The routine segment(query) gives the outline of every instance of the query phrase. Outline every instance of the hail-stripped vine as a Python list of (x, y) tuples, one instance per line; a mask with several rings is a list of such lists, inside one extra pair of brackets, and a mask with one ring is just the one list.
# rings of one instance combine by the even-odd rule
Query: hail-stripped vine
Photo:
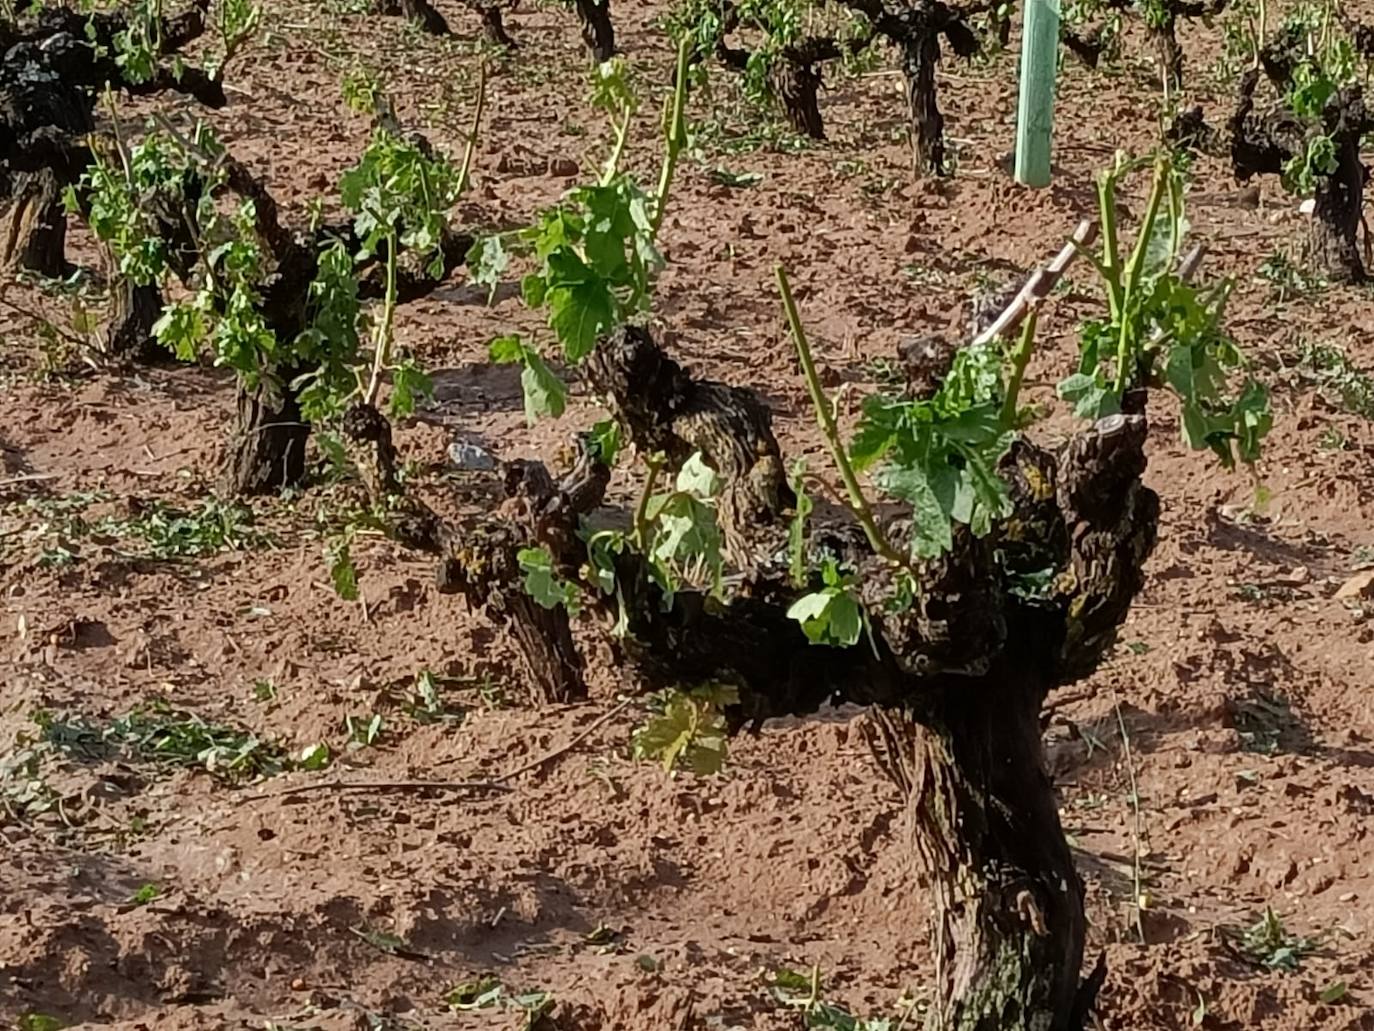
[[(875, 553), (899, 567), (893, 595), (883, 604), (901, 609), (913, 600), (920, 565), (951, 549), (957, 524), (983, 537), (1010, 511), (1009, 495), (997, 467), (1028, 419), (1018, 397), (1040, 320), (1039, 308), (1077, 249), (1090, 261), (1103, 285), (1108, 317), (1082, 326), (1079, 371), (1060, 384), (1060, 394), (1074, 402), (1079, 417), (1097, 418), (1144, 402), (1143, 391), (1164, 385), (1179, 399), (1184, 441), (1194, 449), (1211, 448), (1226, 466), (1254, 462), (1271, 420), (1265, 388), (1246, 373), (1240, 354), (1220, 326), (1228, 284), (1200, 288), (1190, 283), (1193, 263), (1184, 253), (1183, 178), (1175, 157), (1165, 154), (1135, 162), (1119, 156), (1099, 181), (1101, 250), (1090, 254), (1091, 226), (1081, 227), (1069, 249), (1034, 277), (998, 324), (1005, 335), (1021, 329), (1015, 342), (986, 334), (957, 352), (941, 384), (927, 397), (870, 396), (847, 451), (819, 382), (784, 269), (777, 268), (779, 290), (820, 426), (844, 482), (849, 504)], [(856, 570), (843, 568), (831, 554), (807, 554), (805, 523), (811, 504), (800, 489), (787, 548), (790, 580), (802, 592), (787, 611), (811, 643), (832, 646), (856, 645), (866, 634), (869, 621), (857, 589)], [(714, 709), (717, 684), (682, 692), (639, 732), (635, 750), (672, 762), (690, 744), (693, 727), (707, 734), (709, 766), (716, 768), (715, 741), (722, 724)], [(1133, 170), (1154, 164), (1148, 215), (1128, 253), (1121, 243), (1115, 200), (1120, 182)], [(899, 551), (873, 513), (857, 474), (875, 466), (878, 492), (905, 504), (910, 514), (909, 543)], [(1030, 576), (1019, 588), (1033, 593), (1046, 587)], [(801, 487), (803, 469), (794, 469), (793, 484)], [(618, 547), (636, 547), (634, 539), (617, 541)]]

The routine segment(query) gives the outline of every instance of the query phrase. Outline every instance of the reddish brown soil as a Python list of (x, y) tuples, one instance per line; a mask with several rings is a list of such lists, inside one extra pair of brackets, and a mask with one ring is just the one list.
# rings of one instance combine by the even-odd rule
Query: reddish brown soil
[[(46, 815), (0, 815), (0, 1026), (29, 1012), (132, 1029), (519, 1026), (514, 1012), (448, 1013), (442, 998), (451, 985), (491, 972), (513, 991), (552, 991), (560, 1028), (797, 1028), (801, 1017), (768, 997), (763, 971), (819, 964), (829, 999), (893, 1021), (930, 986), (923, 890), (911, 874), (898, 797), (869, 756), (857, 711), (771, 726), (734, 744), (725, 774), (699, 782), (627, 758), (633, 709), (503, 793), (270, 793), (333, 775), (301, 772), (240, 788), (144, 761), (47, 754), (38, 776), (65, 804)], [(1374, 630), (1334, 593), (1374, 546), (1374, 427), (1288, 367), (1305, 341), (1341, 344), (1358, 366), (1374, 371), (1370, 293), (1338, 288), (1280, 302), (1257, 268), (1302, 232), (1293, 203), (1276, 193), (1246, 208), (1222, 164), (1202, 161), (1189, 207), (1195, 234), (1210, 244), (1207, 271), (1237, 279), (1230, 326), (1275, 386), (1276, 423), (1262, 471), (1273, 502), (1252, 517), (1250, 482), (1181, 447), (1168, 403), (1155, 406), (1150, 481), (1164, 499), (1162, 538), (1118, 652), (1096, 676), (1054, 701), (1047, 750), (1091, 902), (1090, 951), (1110, 964), (1099, 1021), (1114, 1031), (1193, 1028), (1293, 1030), (1374, 1028)], [(21, 752), (35, 710), (99, 723), (157, 698), (296, 750), (328, 740), (347, 776), (483, 779), (569, 740), (631, 686), (613, 668), (598, 672), (598, 702), (562, 711), (528, 707), (502, 630), (432, 589), (428, 564), (371, 535), (355, 544), (366, 605), (342, 603), (330, 590), (314, 516), (339, 512), (346, 487), (255, 506), (276, 544), (175, 563), (131, 558), (122, 542), (82, 539), (75, 564), (43, 566), (45, 510), (76, 492), (108, 492), (88, 515), (119, 513), (153, 498), (193, 506), (211, 489), (232, 395), (224, 375), (184, 368), (41, 378), (33, 322), (5, 311), (0, 528), (0, 755)], [(771, 284), (773, 262), (789, 266), (823, 363), (858, 394), (872, 388), (871, 365), (910, 332), (959, 324), (976, 277), (1015, 275), (1049, 255), (1091, 204), (1091, 177), (1117, 147), (1147, 149), (1155, 123), (1152, 83), (1136, 63), (1106, 75), (1067, 68), (1059, 114), (1055, 186), (1034, 194), (1013, 186), (998, 163), (1011, 146), (1015, 60), (1009, 56), (943, 70), (942, 97), (960, 163), (952, 181), (910, 184), (897, 80), (888, 74), (833, 80), (822, 100), (832, 140), (799, 153), (701, 143), (706, 162), (685, 161), (664, 237), (670, 264), (657, 295), (656, 329), (694, 367), (766, 393), (786, 448), (825, 469)], [(402, 118), (457, 154), (475, 85), (473, 51), (299, 0), (269, 4), (268, 37), (232, 74), (232, 107), (213, 117), (228, 142), (298, 214), (359, 154), (369, 131), (340, 101), (340, 73), (360, 61), (386, 71)], [(472, 196), (459, 217), (475, 228), (519, 224), (572, 182), (547, 173), (551, 160), (596, 167), (606, 133), (579, 86), (585, 59), (567, 11), (528, 5), (509, 21), (523, 48), (495, 80)], [(596, 417), (583, 396), (561, 424), (525, 429), (516, 382), (483, 360), (491, 336), (540, 326), (509, 290), (492, 306), (463, 279), (401, 312), (399, 339), (439, 373), (436, 405), (400, 435), (407, 458), (437, 465), (454, 430), (484, 439), (503, 456), (554, 456), (570, 427)], [(616, 8), (620, 39), (650, 93), (629, 162), (648, 177), (655, 166), (652, 128), (671, 60), (654, 0)], [(1228, 949), (1222, 928), (1250, 925), (1266, 906), (1321, 947), (1293, 972), (1256, 970)], [(471, 682), (446, 690), (462, 720), (419, 726), (390, 700), (422, 670), (491, 680), (512, 704), (487, 706)], [(1072, 363), (1075, 321), (1091, 312), (1091, 295), (1070, 291), (1057, 299), (1031, 379), (1042, 397)], [(1218, 109), (1207, 75), (1220, 30), (1184, 27), (1198, 99)], [(378, 745), (345, 753), (344, 717), (379, 713), (388, 721)], [(1148, 906), (1139, 942), (1131, 915), (1136, 798)], [(694, 97), (693, 117), (730, 110), (735, 89), (721, 77), (714, 98)], [(712, 167), (763, 175), (752, 189), (715, 185)], [(350, 928), (399, 936), (407, 954), (388, 955)], [(427, 495), (464, 498), (473, 484), (428, 478)], [(464, 34), (472, 18), (452, 2), (441, 5)], [(1334, 981), (1350, 987), (1335, 1005), (1317, 998)], [(145, 883), (162, 894), (142, 907), (129, 899)]]

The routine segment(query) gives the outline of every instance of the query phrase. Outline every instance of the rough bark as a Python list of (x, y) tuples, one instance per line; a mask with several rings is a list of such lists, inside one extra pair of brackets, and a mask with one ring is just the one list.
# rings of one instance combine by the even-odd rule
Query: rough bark
[(902, 56), (902, 67), (911, 132), (914, 171), (917, 177), (928, 174), (943, 175), (947, 173), (943, 131), (944, 119), (939, 109), (936, 88), (936, 70), (941, 54), (941, 38), (960, 57), (970, 57), (979, 51), (980, 45), (963, 12), (938, 0), (909, 0), (894, 13), (879, 0), (841, 0), (845, 5), (865, 15), (872, 24), (875, 32), (897, 46)]
[(1235, 176), (1242, 183), (1257, 175), (1284, 175), (1291, 161), (1302, 158), (1315, 138), (1326, 137), (1335, 147), (1335, 165), (1331, 172), (1314, 176), (1314, 207), (1307, 235), (1307, 263), (1332, 282), (1359, 283), (1367, 278), (1357, 241), (1362, 220), (1363, 194), (1367, 172), (1360, 158), (1361, 139), (1374, 129), (1374, 119), (1367, 110), (1359, 85), (1342, 88), (1329, 98), (1319, 118), (1301, 118), (1285, 107), (1281, 99), (1288, 94), (1304, 43), (1290, 31), (1277, 33), (1261, 50), (1261, 64), (1277, 95), (1269, 109), (1260, 109), (1256, 97), (1261, 72), (1252, 68), (1241, 77), (1236, 106), (1221, 132), (1207, 124), (1199, 107), (1178, 114), (1167, 135), (1175, 143), (1207, 154), (1228, 150)]
[(939, 1019), (931, 1022), (945, 1031), (1029, 1031), (1040, 1028), (1067, 1028), (1075, 1012), (1086, 931), (1082, 888), (1058, 816), (1057, 800), (1043, 765), (1039, 712), (1048, 684), (1036, 672), (1000, 663), (992, 674), (963, 690), (948, 692), (904, 738), (911, 742), (913, 781), (909, 798), (918, 863), (935, 896), (932, 936)]
[(581, 26), (582, 36), (595, 61), (599, 63), (610, 60), (616, 52), (614, 28), (610, 13), (610, 0), (572, 0)]
[(65, 256), (66, 220), (62, 199), (63, 185), (52, 168), (41, 169), (16, 176), (11, 190), (5, 218), (3, 251), (0, 255), (0, 268), (11, 271), (24, 270), (49, 278), (62, 278), (67, 272)]
[(644, 454), (663, 452), (675, 468), (697, 451), (721, 475), (724, 485), (718, 499), (718, 521), (725, 539), (727, 555), (741, 567), (754, 567), (767, 560), (783, 545), (779, 529), (784, 513), (796, 504), (771, 425), (771, 413), (752, 391), (708, 380), (698, 380), (661, 350), (643, 328), (626, 326), (601, 343), (585, 362), (589, 381), (621, 425), (627, 441)]
[(814, 67), (783, 58), (775, 66), (770, 75), (771, 86), (780, 103), (789, 124), (794, 131), (815, 139), (825, 139), (823, 122), (818, 102), (818, 94), (821, 84), (821, 77)]
[(1072, 26), (1062, 26), (1061, 31), (1061, 43), (1083, 66), (1093, 69), (1098, 67), (1102, 54), (1106, 48), (1104, 40), (1104, 27), (1099, 25), (1096, 29), (1086, 32), (1081, 32)]
[(938, 106), (936, 91), (936, 69), (939, 57), (939, 41), (932, 35), (926, 34), (911, 42), (903, 51), (903, 69), (911, 128), (913, 167), (917, 175), (943, 175), (945, 171), (944, 120)]
[(498, 4), (490, 3), (478, 3), (474, 5), (480, 17), (484, 38), (492, 45), (508, 49), (514, 49), (517, 45), (515, 41), (508, 33), (505, 27), (503, 10)]
[(1366, 277), (1358, 243), (1358, 234), (1361, 224), (1365, 170), (1360, 158), (1360, 136), (1346, 133), (1337, 140), (1336, 170), (1317, 181), (1307, 244), (1307, 259), (1312, 266), (1321, 270), (1330, 281), (1343, 283), (1361, 283)]
[(304, 479), (306, 467), (306, 446), (310, 430), (309, 424), (303, 421), (294, 395), (287, 380), (274, 389), (262, 384), (250, 390), (240, 381), (236, 387), (236, 407), (234, 420), (221, 474), (221, 490), (233, 496), (249, 496), (273, 493), (298, 484)]
[(101, 334), (100, 349), (105, 358), (114, 362), (142, 362), (150, 360), (157, 351), (153, 328), (162, 312), (163, 300), (160, 292), (155, 285), (137, 285), (121, 276), (111, 280), (111, 313)]

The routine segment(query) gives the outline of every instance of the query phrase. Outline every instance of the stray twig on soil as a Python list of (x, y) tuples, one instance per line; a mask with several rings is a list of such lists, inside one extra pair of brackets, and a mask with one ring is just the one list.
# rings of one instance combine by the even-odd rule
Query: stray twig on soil
[(31, 473), (29, 474), (24, 474), (0, 480), (0, 487), (5, 487), (20, 484), (32, 482), (48, 481), (58, 479), (60, 474), (52, 473)]
[(631, 704), (635, 699), (626, 698), (593, 721), (566, 743), (525, 764), (489, 780), (348, 780), (337, 777), (327, 780), (289, 786), (275, 791), (262, 792), (246, 797), (242, 801), (254, 801), (327, 791), (421, 791), (425, 790), (481, 792), (504, 792), (513, 790), (507, 782), (543, 766), (570, 751)]
[(1141, 851), (1141, 823), (1140, 802), (1135, 774), (1130, 740), (1121, 709), (1119, 699), (1114, 706), (1123, 746), (1123, 756), (1126, 762), (1133, 818), (1133, 848), (1132, 853), (1133, 903), (1135, 928), (1141, 945), (1146, 944), (1142, 912), (1143, 887), (1142, 882)]
[(539, 768), (574, 748), (599, 728), (632, 704), (634, 698), (626, 698), (588, 725), (583, 731), (576, 735), (565, 744), (513, 770), (498, 776), (493, 780), (496, 785), (503, 785), (521, 775)]
[(263, 792), (245, 797), (242, 801), (255, 801), (323, 791), (411, 791), (430, 790), (453, 791), (507, 791), (512, 789), (494, 781), (390, 780), (347, 780), (337, 777), (329, 780), (289, 786), (275, 791)]

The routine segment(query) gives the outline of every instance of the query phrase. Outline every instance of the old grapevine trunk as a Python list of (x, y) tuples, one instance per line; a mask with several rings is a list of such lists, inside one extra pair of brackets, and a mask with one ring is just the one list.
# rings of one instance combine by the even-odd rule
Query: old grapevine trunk
[[(1049, 690), (1089, 674), (1111, 645), (1142, 580), (1142, 566), (1154, 543), (1159, 503), (1141, 482), (1147, 426), (1143, 412), (1105, 418), (1055, 451), (1017, 440), (998, 465), (1013, 511), (981, 539), (960, 526), (948, 554), (906, 570), (874, 553), (864, 534), (848, 522), (811, 527), (809, 549), (853, 570), (872, 633), (855, 647), (811, 645), (787, 611), (796, 598), (821, 584), (818, 573), (801, 589), (788, 573), (788, 511), (796, 505), (766, 405), (750, 390), (697, 378), (660, 349), (645, 330), (630, 327), (601, 342), (585, 364), (588, 382), (606, 401), (630, 443), (642, 454), (663, 453), (672, 465), (698, 453), (723, 480), (714, 505), (727, 556), (744, 573), (727, 604), (683, 584), (669, 597), (634, 546), (613, 555), (615, 594), (583, 598), (626, 631), (607, 642), (617, 662), (635, 668), (650, 689), (714, 681), (737, 686), (740, 702), (726, 712), (732, 729), (841, 702), (877, 707), (887, 743), (879, 752), (909, 798), (916, 859), (933, 893), (936, 972), (933, 1031), (1081, 1031), (1103, 973), (1080, 981), (1085, 935), (1082, 893), (1042, 759), (1038, 714)], [(559, 487), (538, 463), (514, 463), (506, 469), (508, 501), (491, 517), (452, 532), (439, 551), (449, 569), (473, 570), (468, 554), (480, 552), (482, 568), (512, 564), (487, 546), (506, 534), (507, 557), (520, 542), (538, 541), (563, 576), (572, 577), (588, 557), (571, 513), (590, 513), (600, 501), (607, 474), (601, 466), (588, 491)], [(920, 582), (904, 604), (893, 604), (910, 574)], [(517, 613), (521, 648), (535, 647)], [(546, 654), (565, 638), (545, 638)], [(487, 595), (511, 589), (504, 581)]]
[(236, 385), (235, 415), (221, 476), (221, 489), (234, 496), (248, 496), (272, 493), (300, 483), (304, 479), (306, 464), (306, 449), (310, 428), (301, 415), (299, 406), (289, 386), (290, 377), (283, 377), (283, 384), (275, 389), (262, 384), (250, 389), (240, 382)]
[(111, 284), (111, 315), (101, 337), (100, 348), (105, 358), (117, 362), (150, 360), (157, 352), (153, 329), (162, 311), (163, 304), (160, 292), (155, 285), (137, 285), (123, 277), (115, 277)]
[(610, 0), (574, 0), (575, 9), (582, 27), (582, 36), (595, 61), (601, 62), (609, 61), (616, 53), (614, 29), (610, 11)]
[(1059, 821), (1056, 798), (1044, 770), (1038, 714), (1048, 683), (1034, 671), (1000, 665), (990, 676), (951, 692), (933, 706), (909, 738), (913, 750), (910, 801), (917, 860), (932, 890), (935, 907), (932, 932), (938, 1007), (932, 1026), (947, 1031), (1064, 1031), (1076, 1025), (1085, 932), (1082, 887)]
[(60, 278), (66, 274), (65, 249), (66, 217), (62, 199), (63, 184), (52, 169), (45, 168), (16, 176), (5, 224), (3, 253), (0, 257), (0, 267), (27, 271), (50, 278)]
[(1360, 254), (1357, 239), (1361, 221), (1365, 172), (1360, 157), (1360, 136), (1347, 133), (1337, 139), (1336, 167), (1333, 172), (1317, 179), (1314, 197), (1314, 208), (1309, 229), (1308, 247), (1310, 263), (1334, 282), (1357, 283), (1365, 280), (1365, 271)]
[(818, 93), (821, 83), (820, 74), (811, 66), (784, 57), (771, 72), (771, 85), (782, 107), (789, 124), (793, 130), (814, 139), (825, 139), (823, 121), (818, 102)]
[[(543, 548), (558, 557), (576, 537), (580, 518), (600, 504), (609, 478), (609, 469), (593, 458), (583, 441), (575, 467), (560, 483), (555, 483), (541, 464), (518, 461), (504, 466), (502, 488), (507, 497), (494, 517), (463, 525), (451, 524), (418, 499), (404, 495), (397, 475), (391, 429), (385, 417), (369, 404), (353, 405), (343, 420), (342, 431), (367, 492), (377, 507), (388, 513), (388, 532), (402, 544), (437, 556), (436, 582), (440, 592), (462, 594), (473, 607), (484, 610), (512, 635), (536, 704), (573, 702), (586, 696), (583, 659), (575, 644), (568, 612), (562, 606), (543, 607), (526, 592), (519, 556), (522, 549)], [(575, 576), (575, 570), (563, 568), (560, 575)]]
[(944, 120), (938, 106), (936, 90), (936, 70), (939, 58), (939, 45), (937, 36), (933, 32), (924, 33), (905, 47), (903, 54), (903, 70), (912, 129), (913, 164), (917, 175), (943, 175), (945, 170), (945, 152), (943, 130)]

